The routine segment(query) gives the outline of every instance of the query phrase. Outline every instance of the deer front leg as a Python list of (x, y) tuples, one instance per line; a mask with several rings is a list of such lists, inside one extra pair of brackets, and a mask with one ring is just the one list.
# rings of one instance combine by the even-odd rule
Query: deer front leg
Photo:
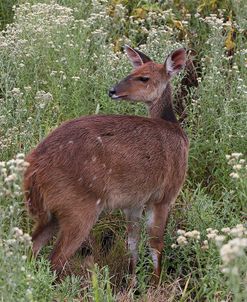
[(127, 223), (128, 241), (128, 249), (130, 253), (129, 272), (129, 273), (134, 275), (135, 274), (135, 270), (138, 257), (138, 245), (140, 234), (140, 225), (139, 221), (142, 214), (143, 208), (132, 208), (128, 209), (125, 209), (124, 212), (126, 216)]
[(149, 240), (150, 250), (153, 261), (154, 269), (153, 278), (153, 282), (157, 285), (159, 282), (161, 271), (162, 252), (164, 245), (164, 241), (163, 237), (165, 228), (167, 221), (169, 210), (169, 204), (165, 203), (160, 203), (156, 204), (151, 204), (147, 210), (147, 221)]

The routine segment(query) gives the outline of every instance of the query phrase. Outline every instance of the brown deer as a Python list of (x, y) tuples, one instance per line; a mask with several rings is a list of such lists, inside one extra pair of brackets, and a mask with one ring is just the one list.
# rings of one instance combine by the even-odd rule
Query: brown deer
[(128, 245), (131, 254), (130, 265), (130, 271), (134, 272), (138, 256), (137, 247), (139, 236), (139, 220), (145, 207), (148, 217), (147, 221), (150, 247), (154, 265), (154, 276), (158, 282), (161, 271), (161, 260), (163, 245), (163, 236), (170, 205), (177, 197), (184, 181), (187, 167), (188, 150), (189, 144), (187, 137), (177, 120), (173, 110), (170, 79), (186, 65), (186, 52), (183, 48), (175, 50), (167, 58), (164, 64), (156, 64), (144, 54), (139, 51), (126, 46), (126, 52), (134, 67), (133, 72), (108, 92), (112, 99), (122, 99), (144, 102), (148, 107), (150, 118), (138, 116), (118, 115), (102, 115), (84, 116), (64, 123), (50, 134), (33, 150), (27, 155), (26, 159), (30, 164), (24, 176), (24, 183), (25, 199), (29, 212), (37, 223), (32, 235), (34, 255), (37, 255), (40, 249), (58, 232), (57, 240), (50, 257), (52, 269), (59, 273), (69, 259), (87, 238), (91, 229), (104, 209), (123, 209), (127, 219)]

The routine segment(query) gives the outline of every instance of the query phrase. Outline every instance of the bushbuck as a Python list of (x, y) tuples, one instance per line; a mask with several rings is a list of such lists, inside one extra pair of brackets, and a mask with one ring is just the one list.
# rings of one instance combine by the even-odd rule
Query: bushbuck
[(87, 238), (91, 229), (104, 209), (122, 209), (126, 215), (128, 236), (128, 246), (130, 253), (130, 272), (134, 273), (138, 257), (139, 221), (144, 208), (147, 215), (147, 221), (150, 249), (154, 265), (154, 275), (157, 282), (160, 278), (164, 231), (166, 224), (170, 205), (174, 202), (180, 191), (186, 175), (189, 141), (185, 133), (178, 123), (173, 110), (170, 79), (186, 65), (186, 51), (182, 48), (176, 50), (167, 57), (164, 64), (154, 63), (147, 55), (126, 45), (126, 53), (134, 68), (131, 74), (126, 77), (109, 91), (109, 96), (113, 99), (121, 99), (144, 102), (147, 106), (150, 117), (122, 115), (99, 115), (85, 116), (65, 122), (51, 133), (33, 150), (27, 155), (26, 160), (30, 164), (25, 173), (24, 180), (25, 201), (30, 214), (36, 222), (32, 236), (33, 244), (33, 252), (36, 256), (40, 249), (58, 232), (57, 240), (50, 256), (51, 266), (57, 273), (61, 272), (66, 263)]

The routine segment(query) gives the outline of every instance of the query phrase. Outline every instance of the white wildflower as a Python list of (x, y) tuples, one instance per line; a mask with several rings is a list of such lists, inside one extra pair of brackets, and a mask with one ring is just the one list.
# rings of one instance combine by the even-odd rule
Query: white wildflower
[(209, 233), (218, 234), (219, 231), (216, 229), (208, 228), (205, 230)]
[(11, 92), (12, 92), (13, 96), (18, 97), (22, 96), (22, 92), (21, 92), (20, 88), (13, 88)]
[(183, 230), (179, 229), (178, 231), (177, 229), (177, 234), (180, 235), (184, 235), (186, 232)]
[(246, 229), (245, 228), (242, 224), (238, 224), (238, 225), (230, 230), (230, 234), (233, 236), (238, 237), (242, 237)]
[(231, 156), (237, 158), (237, 159), (243, 155), (244, 154), (240, 153), (234, 152), (236, 153), (232, 153)]
[(37, 91), (35, 98), (36, 100), (43, 101), (47, 102), (52, 100), (53, 98), (52, 94), (48, 92), (42, 91)]
[(22, 229), (18, 228), (19, 227), (14, 227), (12, 230), (14, 234), (14, 237), (18, 238), (22, 236), (23, 234), (23, 233)]
[(32, 87), (30, 86), (25, 86), (24, 89), (26, 92), (30, 92), (32, 89)]
[(12, 182), (16, 180), (17, 179), (17, 175), (16, 174), (12, 174), (10, 175), (5, 178), (5, 182)]
[(222, 273), (227, 274), (231, 273), (230, 272), (230, 268), (226, 267), (224, 267), (221, 269)]
[(26, 233), (23, 235), (23, 239), (25, 243), (29, 245), (31, 243), (32, 239), (30, 235)]
[(233, 169), (236, 170), (240, 170), (242, 167), (242, 165), (240, 164), (235, 164), (237, 165), (233, 165)]
[(232, 172), (232, 174), (231, 172), (229, 176), (233, 178), (234, 179), (239, 179), (240, 177), (238, 173), (234, 172)]
[(80, 77), (78, 76), (72, 76), (72, 79), (77, 82), (78, 81), (80, 80)]
[(215, 233), (209, 233), (208, 235), (207, 233), (207, 238), (210, 239), (216, 239), (214, 238), (218, 235)]
[(208, 240), (204, 240), (203, 243), (204, 244), (200, 247), (204, 250), (206, 250), (210, 247), (209, 246)]
[(244, 250), (247, 246), (247, 238), (234, 238), (222, 246), (220, 250), (220, 255), (224, 264), (227, 264), (233, 260), (238, 257), (240, 257), (244, 254)]
[(9, 257), (13, 255), (13, 252), (9, 251), (6, 253), (6, 257)]
[(6, 242), (8, 245), (12, 245), (16, 243), (16, 239), (7, 239)]
[(225, 239), (225, 236), (221, 235), (219, 235), (215, 237), (215, 241), (218, 246), (221, 246)]
[(187, 244), (188, 242), (186, 238), (187, 237), (185, 237), (181, 235), (177, 238), (177, 242), (179, 246), (182, 246)]
[(225, 227), (227, 228), (223, 228), (220, 230), (224, 233), (225, 233), (229, 234), (231, 230), (229, 227)]

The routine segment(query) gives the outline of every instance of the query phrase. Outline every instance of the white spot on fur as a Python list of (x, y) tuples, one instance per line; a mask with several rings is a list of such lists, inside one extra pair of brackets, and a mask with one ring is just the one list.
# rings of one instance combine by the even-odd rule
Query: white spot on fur
[(69, 144), (73, 144), (74, 143), (71, 139), (68, 143)]
[(96, 160), (96, 156), (92, 156), (92, 161), (95, 162)]
[(82, 181), (82, 177), (81, 176), (78, 180), (79, 182)]
[(90, 189), (93, 185), (91, 182), (89, 185), (89, 187)]
[(101, 200), (102, 199), (98, 199), (96, 203), (98, 206), (100, 204)]
[(94, 181), (98, 178), (96, 176), (93, 176), (93, 181)]
[(97, 138), (97, 139), (102, 145), (102, 139), (99, 135)]

